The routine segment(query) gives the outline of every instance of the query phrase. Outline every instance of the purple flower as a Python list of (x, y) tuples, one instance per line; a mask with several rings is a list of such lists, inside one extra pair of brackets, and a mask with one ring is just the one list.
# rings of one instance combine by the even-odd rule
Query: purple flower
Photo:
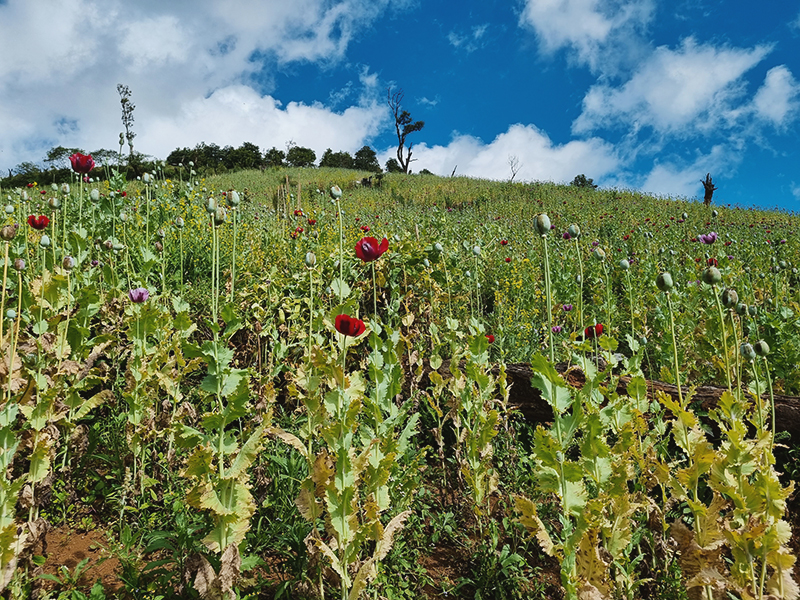
[(128, 295), (131, 301), (135, 303), (142, 303), (146, 301), (149, 297), (149, 292), (146, 288), (141, 287), (129, 290)]
[(571, 238), (571, 236), (569, 232), (565, 232), (562, 234), (562, 238), (565, 240), (570, 240)]
[(571, 304), (564, 304), (563, 306), (563, 310), (567, 312), (571, 311), (573, 309), (573, 305)]
[(562, 326), (558, 325), (552, 327), (552, 332), (557, 334), (562, 332), (563, 329)]
[(713, 244), (717, 240), (718, 236), (716, 232), (713, 231), (707, 234), (702, 234), (698, 235), (698, 240), (705, 244)]

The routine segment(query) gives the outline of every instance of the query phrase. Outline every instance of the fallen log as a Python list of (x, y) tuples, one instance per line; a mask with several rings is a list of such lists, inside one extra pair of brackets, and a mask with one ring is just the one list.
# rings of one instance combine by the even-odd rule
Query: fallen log
[[(532, 386), (531, 381), (533, 373), (529, 363), (514, 363), (505, 365), (508, 381), (512, 385), (509, 394), (509, 405), (517, 410), (530, 422), (550, 422), (553, 418), (552, 408), (541, 396), (540, 391)], [(785, 431), (791, 435), (793, 444), (800, 444), (800, 397), (775, 394), (776, 431)], [(691, 402), (699, 402), (703, 412), (714, 409), (723, 392), (727, 389), (713, 386), (697, 386)], [(566, 372), (565, 381), (570, 385), (579, 389), (586, 382), (582, 372), (574, 363), (568, 370), (567, 363), (558, 363), (555, 369), (564, 376)], [(659, 381), (647, 380), (647, 397), (654, 400), (656, 391), (661, 391), (678, 401), (677, 386)], [(624, 376), (619, 378), (617, 394), (627, 394), (627, 386), (631, 378)], [(442, 365), (439, 372), (446, 373), (446, 365)], [(764, 400), (769, 404), (769, 395), (764, 393)], [(682, 392), (687, 393), (689, 386), (682, 386)], [(492, 370), (497, 375), (498, 366)]]

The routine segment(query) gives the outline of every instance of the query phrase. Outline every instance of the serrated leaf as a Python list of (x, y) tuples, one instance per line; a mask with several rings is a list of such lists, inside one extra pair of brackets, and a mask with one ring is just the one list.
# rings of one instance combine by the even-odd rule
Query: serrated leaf
[(265, 426), (262, 422), (256, 429), (248, 439), (237, 454), (230, 468), (225, 471), (225, 478), (237, 479), (243, 475), (256, 457), (261, 447), (261, 442), (265, 430)]

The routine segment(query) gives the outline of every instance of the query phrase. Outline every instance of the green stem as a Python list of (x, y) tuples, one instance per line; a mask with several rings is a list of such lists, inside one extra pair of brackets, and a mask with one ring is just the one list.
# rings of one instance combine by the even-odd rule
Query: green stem
[(732, 385), (730, 373), (730, 361), (727, 340), (725, 321), (721, 301), (717, 292), (716, 285), (712, 285), (712, 291), (714, 295), (720, 320), (722, 331), (722, 337), (726, 370), (725, 374), (729, 393), (732, 393)]
[(553, 334), (552, 327), (552, 295), (550, 275), (548, 245), (546, 236), (542, 236), (544, 251), (544, 270), (546, 294), (546, 303), (548, 322), (548, 330), (550, 357), (550, 361), (552, 365), (555, 365), (555, 358)]
[(771, 414), (771, 428), (772, 436), (770, 442), (770, 456), (772, 455), (776, 430), (775, 407), (773, 389), (767, 361), (766, 357), (764, 357), (764, 365), (770, 398)]
[(677, 339), (675, 333), (674, 316), (671, 302), (670, 293), (666, 292), (667, 301), (670, 318), (670, 327), (673, 344), (673, 361), (675, 372), (675, 378), (680, 404), (683, 408), (683, 400), (680, 379), (679, 362), (677, 348)]
[(372, 277), (373, 283), (373, 314), (376, 321), (377, 321), (377, 290), (376, 283), (375, 264), (374, 260), (371, 264)]
[(577, 236), (575, 239), (575, 246), (579, 264), (579, 276), (580, 278), (579, 287), (578, 308), (580, 324), (580, 330), (581, 332), (585, 330), (585, 325), (583, 305), (583, 283), (584, 279), (582, 257)]
[(236, 254), (237, 244), (237, 212), (236, 207), (232, 207), (233, 233), (233, 247), (232, 251), (233, 253), (231, 279), (232, 277), (231, 285), (230, 302), (232, 302), (235, 294), (236, 263), (237, 253)]
[(3, 275), (2, 280), (2, 289), (0, 303), (0, 344), (2, 344), (3, 336), (3, 325), (5, 317), (6, 284), (7, 280), (9, 257), (9, 251), (10, 241), (5, 241), (4, 246)]

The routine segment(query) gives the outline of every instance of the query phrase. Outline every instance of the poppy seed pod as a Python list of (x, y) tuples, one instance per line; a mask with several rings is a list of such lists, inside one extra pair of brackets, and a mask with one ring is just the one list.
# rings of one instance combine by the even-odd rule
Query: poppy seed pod
[(756, 316), (758, 311), (757, 306), (751, 304), (748, 308), (748, 312), (749, 316), (753, 317)]
[(716, 209), (712, 211), (712, 217), (715, 218), (718, 216), (718, 212)]
[(721, 300), (723, 305), (727, 308), (731, 308), (735, 306), (738, 302), (738, 295), (735, 290), (730, 288), (726, 288), (721, 295)]
[(145, 172), (142, 176), (142, 180), (145, 184), (149, 184), (152, 183), (153, 179), (152, 175), (149, 173)]
[(51, 208), (55, 210), (56, 210), (60, 209), (61, 205), (61, 203), (60, 199), (53, 197), (49, 199), (48, 203)]
[(124, 223), (126, 223), (128, 219), (128, 214), (124, 212), (121, 212), (119, 216), (120, 221), (121, 221)]
[(546, 213), (541, 213), (536, 216), (534, 220), (534, 228), (538, 234), (544, 237), (548, 234), (551, 228), (551, 223), (549, 218)]
[(61, 193), (66, 195), (70, 193), (70, 188), (69, 184), (65, 183), (61, 185)]
[(166, 237), (166, 233), (164, 229), (165, 228), (160, 228), (157, 230), (157, 234), (159, 238), (163, 239)]
[(47, 234), (43, 234), (39, 242), (40, 247), (42, 248), (46, 248), (50, 247), (51, 243), (51, 241), (48, 235)]
[(481, 252), (481, 249), (478, 245), (474, 246), (472, 250), (474, 255), (476, 256), (480, 256)]
[(443, 247), (441, 243), (437, 242), (438, 243), (435, 243), (433, 249), (434, 247), (435, 252), (439, 253), (439, 254), (443, 252)]
[(8, 309), (6, 312), (6, 317), (8, 320), (12, 320), (16, 319), (17, 314), (15, 310), (13, 309)]
[(218, 206), (214, 213), (214, 222), (215, 226), (220, 226), (225, 223), (227, 216), (227, 210), (222, 206)]
[(593, 250), (593, 252), (594, 256), (599, 260), (604, 260), (606, 255), (604, 250), (602, 248), (598, 247)]
[(12, 214), (15, 212), (15, 208), (13, 205), (9, 204), (5, 206), (5, 213), (8, 214)]
[(656, 279), (656, 284), (659, 290), (664, 292), (668, 292), (672, 289), (674, 284), (670, 273), (666, 272), (662, 272)]
[(240, 197), (237, 191), (233, 190), (227, 195), (229, 206), (234, 207), (238, 206), (240, 203)]
[(740, 347), (740, 352), (743, 358), (747, 360), (752, 360), (756, 358), (756, 353), (753, 346), (749, 343), (743, 343)]
[(748, 307), (747, 304), (743, 303), (738, 303), (735, 309), (737, 314), (741, 316), (742, 316), (746, 315), (748, 311)]
[(19, 272), (24, 271), (25, 269), (26, 264), (24, 259), (18, 258), (14, 260), (14, 269)]
[(685, 212), (683, 212), (682, 215), (682, 219), (686, 220), (687, 218), (688, 220), (688, 214)]
[(760, 340), (755, 343), (754, 347), (755, 353), (759, 356), (765, 357), (769, 354), (770, 350), (769, 346), (766, 341)]
[(110, 240), (105, 240), (102, 245), (105, 249), (109, 251), (113, 249), (114, 245), (112, 241)]
[(213, 197), (209, 197), (206, 202), (205, 209), (207, 213), (212, 214), (216, 213), (217, 207), (217, 200)]
[(100, 193), (98, 189), (95, 188), (91, 190), (89, 195), (92, 202), (99, 202), (100, 198)]
[(310, 251), (306, 254), (305, 258), (305, 262), (306, 266), (310, 269), (313, 268), (316, 264), (316, 260), (317, 260), (315, 255), (314, 252)]
[(74, 268), (76, 263), (74, 258), (70, 256), (66, 256), (63, 260), (62, 262), (62, 266), (65, 270), (70, 271)]
[(619, 262), (619, 267), (623, 270), (627, 270), (630, 268), (630, 264), (628, 260), (626, 259), (621, 259)]
[(3, 227), (0, 231), (0, 238), (5, 241), (9, 241), (13, 240), (16, 235), (19, 228), (19, 224), (15, 224), (11, 225), (7, 225)]
[(581, 233), (580, 227), (576, 224), (571, 224), (567, 230), (567, 232), (572, 238), (576, 238), (580, 237)]
[(717, 268), (712, 266), (707, 268), (703, 273), (702, 278), (705, 283), (709, 285), (715, 285), (721, 282), (722, 277), (720, 272)]
[(51, 184), (51, 189), (53, 192), (57, 192), (58, 190), (58, 184), (54, 183)]
[(335, 185), (330, 188), (330, 194), (333, 199), (338, 200), (342, 195), (342, 191), (340, 187), (336, 185)]

